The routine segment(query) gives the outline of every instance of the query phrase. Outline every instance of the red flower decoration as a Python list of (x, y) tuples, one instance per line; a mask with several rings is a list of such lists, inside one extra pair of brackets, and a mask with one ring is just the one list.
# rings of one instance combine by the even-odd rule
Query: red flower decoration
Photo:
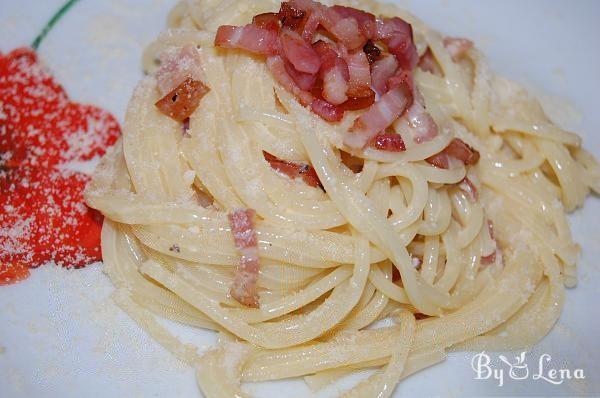
[(84, 162), (104, 154), (107, 147), (115, 143), (120, 133), (118, 122), (107, 112), (95, 107), (71, 102), (64, 90), (40, 64), (34, 51), (29, 49), (17, 49), (6, 55), (0, 55), (0, 285), (24, 279), (29, 273), (28, 269), (50, 261), (69, 267), (81, 267), (101, 259), (100, 246), (101, 215), (84, 204), (83, 191), (89, 177), (68, 167), (76, 162)]

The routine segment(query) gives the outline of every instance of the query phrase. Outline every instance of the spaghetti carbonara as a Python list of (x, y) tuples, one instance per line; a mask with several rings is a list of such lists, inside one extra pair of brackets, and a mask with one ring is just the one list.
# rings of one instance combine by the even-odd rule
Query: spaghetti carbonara
[[(518, 85), (492, 73), (481, 54), (465, 39), (445, 38), (396, 6), (356, 0), (339, 7), (307, 1), (190, 0), (179, 3), (169, 15), (169, 29), (147, 48), (143, 62), (148, 74), (136, 89), (128, 107), (122, 140), (103, 158), (86, 192), (86, 202), (106, 215), (102, 233), (102, 253), (106, 271), (115, 286), (114, 300), (177, 358), (197, 368), (198, 385), (207, 397), (245, 396), (240, 383), (302, 376), (313, 390), (363, 368), (378, 368), (373, 375), (347, 392), (343, 396), (390, 396), (400, 379), (443, 360), (447, 350), (515, 349), (533, 345), (549, 332), (561, 312), (566, 287), (575, 286), (578, 245), (573, 242), (565, 214), (581, 206), (590, 191), (600, 192), (600, 169), (594, 157), (581, 148), (581, 138), (552, 124), (538, 103)], [(157, 316), (219, 333), (219, 345), (206, 352), (182, 342), (157, 322)]]

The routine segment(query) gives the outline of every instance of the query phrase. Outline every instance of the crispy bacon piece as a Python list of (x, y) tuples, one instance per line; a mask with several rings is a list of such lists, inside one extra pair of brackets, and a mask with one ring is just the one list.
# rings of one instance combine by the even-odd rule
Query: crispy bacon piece
[(276, 31), (279, 31), (280, 27), (280, 19), (277, 13), (268, 12), (254, 16), (252, 20), (252, 24), (264, 29)]
[(311, 104), (311, 109), (313, 112), (329, 122), (338, 122), (343, 118), (344, 112), (342, 108), (332, 104), (324, 100), (318, 98), (313, 100)]
[(460, 38), (446, 37), (443, 42), (445, 47), (450, 54), (454, 62), (456, 62), (468, 52), (474, 45), (472, 41), (464, 38)]
[(466, 165), (472, 165), (477, 163), (480, 157), (479, 152), (475, 150), (470, 146), (463, 141), (456, 138), (451, 141), (449, 145), (446, 149), (448, 155), (460, 160)]
[(371, 96), (375, 93), (367, 86), (360, 86), (354, 85), (353, 87), (349, 87), (349, 91), (348, 89), (347, 94), (350, 98), (366, 98)]
[(156, 74), (156, 77), (159, 90), (162, 96), (165, 96), (181, 84), (181, 82), (188, 78), (198, 81), (202, 81), (202, 68), (200, 56), (195, 46), (191, 45), (187, 45), (177, 49), (169, 49), (165, 51), (159, 56), (160, 62), (160, 66)]
[(383, 56), (372, 65), (371, 72), (371, 79), (372, 81), (371, 86), (379, 95), (383, 95), (387, 90), (387, 82), (391, 77), (395, 75), (398, 68), (398, 62), (395, 56), (389, 54)]
[(380, 132), (385, 130), (389, 126), (409, 107), (412, 100), (412, 96), (410, 90), (404, 85), (399, 85), (391, 89), (369, 108), (365, 113), (361, 114), (354, 124), (350, 133), (345, 136), (344, 143), (352, 148), (362, 148), (374, 137)]
[(194, 80), (191, 78), (187, 78), (168, 94), (154, 104), (162, 113), (178, 121), (182, 122), (192, 114), (199, 105), (201, 100), (211, 89), (205, 85), (200, 81)]
[(320, 24), (348, 49), (353, 50), (360, 48), (365, 44), (368, 38), (361, 32), (359, 23), (354, 16), (344, 17), (344, 13), (340, 13), (333, 7), (323, 9), (321, 17)]
[(302, 37), (307, 41), (312, 42), (314, 35), (319, 27), (320, 25), (320, 12), (312, 12), (306, 19), (302, 33)]
[(311, 0), (293, 0), (282, 3), (280, 10), (280, 17), (282, 21), (282, 25), (296, 31), (302, 35), (303, 39), (312, 44), (314, 34), (320, 26), (323, 10), (326, 8), (319, 3)]
[(308, 43), (297, 33), (289, 29), (285, 29), (280, 36), (280, 40), (283, 54), (299, 72), (314, 74), (318, 72), (321, 66), (321, 60), (319, 56), (309, 43)]
[[(340, 6), (326, 6), (312, 0), (291, 0), (282, 2), (278, 12), (256, 15), (252, 24), (241, 27), (220, 26), (215, 39), (215, 45), (226, 48), (241, 48), (255, 53), (268, 55), (267, 64), (277, 81), (296, 97), (303, 106), (310, 106), (312, 111), (328, 121), (340, 121), (347, 110), (369, 109), (356, 121), (353, 131), (366, 131), (366, 134), (352, 134), (355, 146), (362, 148), (374, 137), (397, 119), (413, 103), (412, 70), (419, 60), (413, 40), (411, 25), (399, 18), (377, 19), (373, 14), (350, 7)], [(313, 37), (319, 29), (326, 38), (313, 43)], [(375, 102), (377, 95), (381, 98), (379, 102)]]
[(343, 18), (353, 18), (357, 22), (359, 31), (365, 38), (369, 39), (374, 38), (377, 34), (376, 17), (372, 14), (355, 8), (337, 5), (335, 5), (330, 8), (340, 17)]
[(412, 105), (407, 111), (403, 117), (406, 127), (406, 131), (412, 138), (413, 142), (419, 144), (430, 141), (438, 135), (438, 127), (431, 115), (426, 111), (419, 94), (417, 90), (415, 93), (415, 100)]
[(279, 56), (272, 56), (267, 59), (267, 66), (275, 78), (286, 90), (294, 95), (304, 107), (310, 105), (313, 101), (313, 95), (299, 87), (286, 71), (284, 60)]
[(284, 62), (285, 69), (287, 73), (292, 79), (300, 89), (307, 91), (311, 91), (315, 84), (317, 80), (317, 75), (300, 72), (288, 61), (286, 59)]
[(461, 182), (460, 182), (458, 186), (461, 191), (462, 191), (466, 194), (470, 201), (474, 202), (478, 202), (479, 196), (477, 188), (473, 182), (466, 176), (465, 177)]
[(292, 179), (301, 178), (308, 185), (312, 187), (319, 187), (323, 190), (323, 187), (318, 177), (314, 168), (310, 165), (293, 162), (280, 159), (273, 155), (265, 151), (262, 152), (264, 157), (273, 169), (287, 176)]
[(417, 64), (419, 59), (416, 47), (413, 40), (413, 34), (411, 25), (397, 17), (385, 19), (377, 22), (377, 38), (383, 41), (388, 47), (389, 52), (396, 56), (399, 63), (400, 67), (406, 70), (412, 70)]
[(233, 298), (239, 302), (249, 307), (259, 308), (259, 298), (257, 290), (257, 283), (260, 265), (258, 249), (258, 245), (254, 223), (255, 212), (251, 209), (238, 209), (228, 215), (229, 222), (234, 239), (235, 245), (241, 255), (240, 263), (236, 270), (233, 283), (230, 289), (230, 293)]
[(442, 76), (443, 74), (441, 68), (439, 64), (434, 57), (432, 52), (431, 52), (430, 48), (427, 48), (426, 52), (422, 55), (419, 61), (418, 66), (421, 70), (431, 73), (437, 76)]
[(316, 42), (312, 43), (312, 47), (315, 51), (321, 58), (323, 63), (323, 58), (330, 56), (339, 56), (336, 50), (335, 44), (327, 42), (323, 40), (317, 40)]
[(344, 58), (348, 66), (349, 74), (349, 80), (347, 94), (350, 97), (364, 97), (369, 95), (371, 83), (371, 76), (370, 65), (366, 55), (363, 51), (358, 51), (354, 53), (348, 53)]
[(379, 150), (391, 152), (401, 152), (406, 150), (404, 142), (402, 138), (399, 134), (393, 133), (383, 133), (376, 136), (373, 141), (371, 145), (375, 148)]
[(348, 87), (348, 82), (350, 78), (348, 66), (344, 60), (337, 53), (331, 45), (320, 40), (313, 44), (313, 47), (320, 57), (321, 61), (320, 76), (322, 80), (322, 90), (321, 95), (326, 101), (334, 105), (338, 105), (345, 102), (348, 98), (346, 94)]
[(439, 168), (447, 169), (449, 166), (449, 161), (448, 157), (452, 157), (461, 161), (466, 165), (476, 164), (478, 161), (480, 156), (479, 152), (475, 150), (463, 141), (455, 137), (446, 148), (438, 154), (426, 159), (427, 162)]
[(409, 71), (403, 70), (398, 70), (396, 74), (389, 78), (387, 82), (387, 86), (389, 90), (393, 89), (397, 87), (400, 87), (409, 92), (410, 101), (409, 106), (414, 102), (414, 96), (413, 94), (415, 91), (412, 75)]
[(447, 154), (443, 151), (430, 157), (424, 160), (432, 165), (438, 168), (443, 169), (448, 169), (449, 167), (449, 159)]
[(359, 110), (370, 107), (375, 101), (375, 94), (372, 90), (368, 90), (367, 95), (362, 97), (354, 97), (348, 98), (348, 100), (340, 105), (339, 106), (342, 110), (347, 111), (352, 111)]
[(278, 36), (276, 31), (268, 29), (252, 24), (248, 24), (244, 26), (235, 26), (223, 25), (218, 28), (215, 38), (214, 45), (222, 48), (241, 49), (258, 54), (269, 55), (273, 55), (277, 54), (277, 46)]
[(370, 65), (371, 64), (372, 64), (380, 58), (381, 54), (381, 50), (370, 40), (368, 40), (366, 44), (363, 47), (363, 51), (366, 55)]
[(279, 21), (281, 22), (282, 26), (290, 29), (294, 30), (298, 29), (301, 25), (306, 15), (306, 11), (298, 8), (294, 5), (294, 2), (289, 1), (287, 2), (282, 2), (278, 14)]
[(339, 58), (335, 58), (334, 65), (326, 70), (323, 75), (323, 88), (322, 95), (325, 100), (334, 105), (338, 105), (347, 101), (348, 97), (346, 94), (348, 87), (349, 74), (348, 73), (348, 68), (344, 60), (338, 57)]
[(492, 264), (495, 263), (496, 259), (496, 251), (494, 251), (494, 252), (487, 256), (482, 256), (481, 259), (481, 264), (486, 265)]

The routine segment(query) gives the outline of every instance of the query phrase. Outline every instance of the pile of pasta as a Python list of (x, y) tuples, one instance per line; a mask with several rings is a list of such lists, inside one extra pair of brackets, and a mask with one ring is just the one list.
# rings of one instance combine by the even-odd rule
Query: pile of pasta
[[(311, 112), (275, 82), (262, 57), (237, 50), (224, 50), (213, 47), (218, 26), (247, 24), (255, 14), (279, 10), (279, 1), (195, 0), (179, 3), (169, 16), (169, 29), (148, 47), (143, 60), (147, 75), (136, 88), (128, 108), (121, 141), (103, 158), (86, 192), (86, 202), (106, 215), (102, 233), (102, 253), (106, 272), (115, 286), (114, 300), (177, 358), (197, 368), (199, 386), (207, 397), (245, 396), (240, 383), (302, 377), (314, 391), (361, 368), (377, 368), (374, 374), (346, 392), (344, 396), (390, 396), (400, 379), (443, 360), (447, 350), (500, 350), (532, 346), (551, 330), (563, 307), (565, 288), (576, 285), (576, 264), (579, 248), (572, 239), (565, 213), (582, 206), (590, 191), (600, 192), (600, 168), (592, 155), (581, 148), (581, 138), (554, 125), (544, 113), (539, 103), (518, 85), (492, 73), (481, 54), (472, 47), (459, 62), (453, 62), (441, 35), (399, 8), (367, 1), (353, 1), (347, 4), (382, 16), (399, 16), (411, 24), (419, 56), (429, 50), (443, 72), (441, 76), (417, 68), (413, 78), (440, 133), (423, 144), (405, 140), (406, 151), (386, 152), (372, 148), (348, 150), (343, 139), (358, 112), (347, 112), (339, 123), (330, 123)], [(166, 49), (195, 45), (202, 60), (204, 82), (210, 89), (185, 126), (161, 113), (155, 106), (160, 97), (155, 76), (157, 55)], [(239, 258), (227, 214), (241, 208), (253, 208), (260, 261), (259, 308), (248, 308), (229, 295)], [(194, 345), (182, 343), (156, 319), (163, 318), (220, 333), (217, 347), (201, 354)], [(480, 153), (477, 165), (438, 168), (424, 160), (445, 149), (457, 137)], [(324, 189), (282, 175), (265, 160), (263, 151), (282, 159), (309, 164), (315, 169)], [(361, 164), (356, 171), (347, 162), (348, 156)]]

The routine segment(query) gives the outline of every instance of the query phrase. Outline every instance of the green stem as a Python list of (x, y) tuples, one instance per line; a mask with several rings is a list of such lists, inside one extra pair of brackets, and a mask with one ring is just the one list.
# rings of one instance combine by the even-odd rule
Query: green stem
[(31, 46), (33, 49), (37, 50), (42, 41), (53, 27), (75, 3), (80, 0), (68, 0), (52, 17), (44, 27), (43, 29), (35, 39)]

